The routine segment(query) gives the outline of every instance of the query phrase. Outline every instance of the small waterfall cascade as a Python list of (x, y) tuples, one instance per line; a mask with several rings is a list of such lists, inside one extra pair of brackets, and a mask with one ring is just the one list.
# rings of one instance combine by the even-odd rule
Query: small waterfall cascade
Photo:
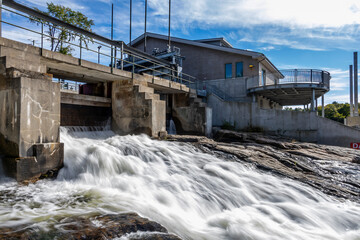
[(172, 135), (176, 135), (177, 134), (176, 129), (175, 123), (174, 123), (173, 119), (170, 119), (169, 121), (169, 125), (168, 134)]
[(60, 171), (57, 180), (42, 180), (34, 184), (23, 186), (10, 182), (0, 183), (0, 227), (19, 225), (29, 222), (46, 229), (49, 224), (57, 224), (57, 219), (61, 216), (90, 215), (96, 213), (117, 213), (134, 211), (161, 224), (169, 230), (184, 239), (286, 239), (360, 239), (360, 204), (348, 201), (340, 201), (304, 184), (257, 170), (253, 165), (234, 161), (226, 161), (214, 155), (204, 153), (190, 144), (152, 140), (144, 135), (119, 136), (108, 130), (94, 131), (84, 128), (61, 128), (61, 141), (65, 143), (65, 167)]

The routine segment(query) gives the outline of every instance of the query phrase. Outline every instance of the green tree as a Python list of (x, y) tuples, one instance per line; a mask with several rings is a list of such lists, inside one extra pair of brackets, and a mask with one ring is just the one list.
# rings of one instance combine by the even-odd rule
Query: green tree
[[(344, 104), (336, 102), (331, 103), (333, 104), (329, 104), (324, 107), (325, 115), (325, 117), (333, 120), (336, 121), (343, 123), (345, 118), (349, 116), (350, 114), (350, 105), (347, 103)], [(320, 116), (322, 113), (322, 107), (318, 107), (317, 111)]]
[[(48, 28), (46, 32), (50, 37), (50, 43), (51, 51), (57, 51), (66, 54), (71, 54), (73, 50), (69, 43), (76, 40), (82, 43), (87, 48), (89, 43), (92, 39), (82, 35), (60, 26), (58, 26), (50, 22), (34, 17), (29, 20), (32, 22), (36, 22), (38, 25), (42, 23)], [(65, 22), (73, 25), (88, 31), (92, 31), (91, 27), (94, 25), (94, 21), (90, 19), (82, 13), (78, 11), (74, 11), (67, 7), (61, 5), (57, 5), (53, 3), (47, 3), (47, 12), (40, 11), (45, 14), (56, 18)], [(35, 9), (39, 11), (41, 10)]]

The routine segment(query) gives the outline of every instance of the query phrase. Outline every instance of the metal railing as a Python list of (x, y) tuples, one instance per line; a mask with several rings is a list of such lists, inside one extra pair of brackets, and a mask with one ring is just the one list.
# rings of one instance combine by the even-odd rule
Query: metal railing
[[(84, 51), (92, 53), (97, 55), (97, 62), (100, 63), (100, 56), (109, 59), (108, 64), (105, 64), (110, 67), (113, 74), (113, 68), (118, 68), (124, 71), (124, 64), (131, 64), (132, 68), (131, 72), (133, 77), (135, 66), (146, 70), (152, 73), (154, 79), (156, 75), (166, 76), (167, 79), (188, 85), (196, 79), (192, 76), (184, 73), (179, 74), (169, 66), (167, 62), (132, 47), (128, 46), (122, 41), (114, 41), (86, 30), (67, 23), (38, 11), (15, 2), (12, 0), (2, 0), (3, 5), (7, 6), (6, 8), (0, 5), (0, 10), (9, 12), (13, 15), (19, 16), (28, 19), (27, 22), (35, 21), (39, 24), (33, 24), (32, 26), (36, 25), (41, 29), (37, 30), (31, 29), (17, 24), (3, 19), (4, 14), (0, 15), (0, 21), (1, 23), (39, 35), (41, 42), (39, 47), (42, 49), (50, 48), (45, 43), (45, 41), (53, 40), (60, 41), (64, 44), (68, 44), (77, 49), (76, 54), (80, 61), (84, 59)], [(73, 34), (74, 38), (70, 41), (60, 39), (49, 35), (44, 32), (44, 27), (50, 26), (56, 29), (61, 30), (65, 29)], [(136, 63), (135, 60), (143, 60), (152, 66), (148, 67)], [(83, 41), (85, 37), (89, 40), (89, 44), (84, 46), (83, 45)], [(90, 48), (89, 45), (96, 45), (95, 50)], [(107, 49), (105, 53), (99, 49), (103, 47)], [(165, 69), (166, 71), (159, 71), (158, 68)], [(1, 32), (3, 27), (0, 28)], [(7, 37), (2, 35), (0, 36)]]
[[(246, 78), (238, 78), (236, 79), (223, 79), (213, 80), (197, 81), (194, 83), (190, 83), (190, 88), (195, 89), (198, 91), (198, 95), (207, 96), (211, 94), (215, 95), (216, 96), (224, 101), (233, 102), (245, 102), (252, 101), (247, 98), (247, 97), (243, 95), (239, 96), (238, 94), (231, 94), (228, 92), (228, 88), (233, 84), (231, 83), (225, 83), (228, 81), (233, 81), (240, 82)], [(238, 89), (237, 93), (241, 93), (241, 89)], [(239, 86), (234, 85), (232, 87), (238, 88), (237, 87)]]
[(251, 77), (247, 78), (247, 89), (249, 89), (264, 86), (268, 86), (285, 84), (298, 83), (302, 83), (319, 84), (329, 88), (330, 86), (330, 81), (331, 77), (329, 72), (321, 70), (311, 69), (293, 69), (289, 70), (279, 70), (284, 76), (284, 78), (280, 79), (273, 74), (267, 74), (265, 80), (262, 75), (258, 75)]
[(325, 83), (323, 84), (329, 83), (331, 76), (330, 78), (330, 73), (326, 71), (313, 69), (294, 69), (290, 70), (281, 70), (281, 72), (284, 76), (284, 78), (279, 80), (279, 84), (288, 83)]

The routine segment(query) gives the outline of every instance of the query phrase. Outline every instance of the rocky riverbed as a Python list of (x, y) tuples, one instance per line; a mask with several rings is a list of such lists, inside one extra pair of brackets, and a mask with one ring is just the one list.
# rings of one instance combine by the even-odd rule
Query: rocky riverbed
[(168, 136), (168, 140), (173, 141), (188, 142), (205, 152), (214, 154), (227, 161), (239, 161), (251, 163), (257, 168), (278, 175), (303, 182), (330, 195), (343, 199), (348, 199), (353, 201), (360, 202), (360, 151), (348, 148), (299, 142), (292, 139), (282, 137), (266, 135), (259, 133), (247, 133), (224, 130), (220, 130), (215, 134), (214, 139), (197, 136), (188, 136), (172, 135)]

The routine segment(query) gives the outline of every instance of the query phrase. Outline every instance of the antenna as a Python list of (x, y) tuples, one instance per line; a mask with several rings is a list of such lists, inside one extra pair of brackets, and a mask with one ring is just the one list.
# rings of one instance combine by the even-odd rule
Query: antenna
[(146, 52), (147, 48), (147, 33), (146, 35), (147, 29), (147, 0), (145, 0), (145, 19), (144, 23), (145, 21), (144, 32), (144, 52)]
[(129, 41), (129, 46), (133, 45), (131, 44), (132, 40), (131, 35), (132, 37), (132, 0), (130, 0), (130, 26)]
[(168, 47), (170, 51), (171, 48), (171, 38), (170, 34), (171, 24), (171, 0), (169, 0), (169, 19), (168, 34)]

